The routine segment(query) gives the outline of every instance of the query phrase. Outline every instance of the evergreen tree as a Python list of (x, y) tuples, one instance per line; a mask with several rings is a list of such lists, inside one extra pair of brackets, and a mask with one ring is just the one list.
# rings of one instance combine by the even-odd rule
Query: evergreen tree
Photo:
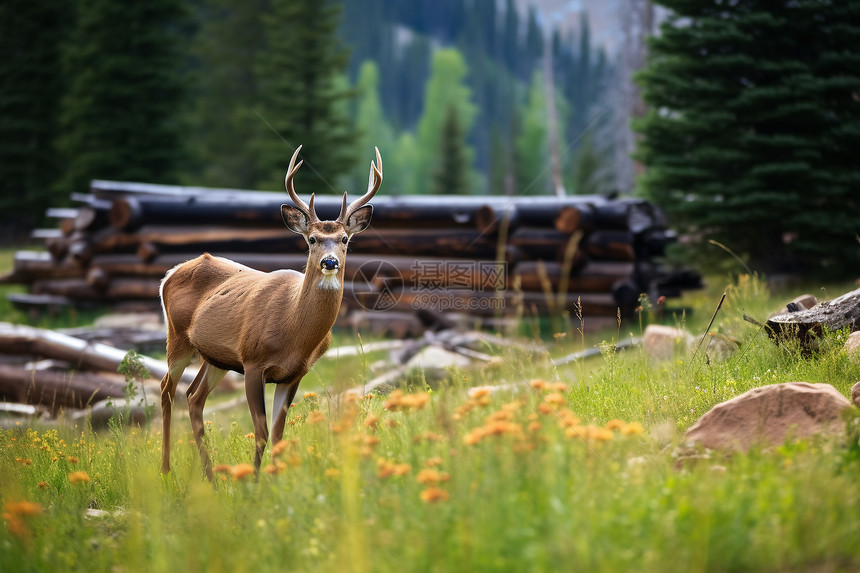
[(860, 250), (855, 239), (860, 219), (860, 169), (857, 154), (860, 143), (860, 3), (804, 0), (718, 2), (714, 0), (661, 0), (661, 4), (675, 11), (661, 27), (661, 35), (651, 41), (651, 62), (638, 78), (651, 111), (636, 127), (644, 137), (638, 148), (638, 157), (648, 169), (639, 181), (642, 191), (665, 208), (682, 230), (723, 243), (762, 270), (795, 270), (808, 268), (852, 276), (860, 264)]
[(437, 194), (443, 194), (462, 195), (470, 192), (469, 178), (469, 167), (463, 134), (459, 119), (457, 107), (452, 103), (447, 106), (440, 144), (439, 160), (434, 175), (432, 193)]
[(550, 192), (549, 148), (548, 142), (545, 82), (540, 71), (533, 74), (526, 105), (521, 114), (520, 125), (515, 144), (515, 194), (542, 195)]
[(46, 207), (52, 202), (50, 191), (58, 172), (58, 163), (53, 143), (58, 133), (59, 95), (63, 90), (60, 55), (60, 42), (64, 37), (73, 11), (65, 1), (51, 0), (39, 2), (8, 0), (0, 4), (0, 53), (4, 54), (0, 62), (0, 219), (5, 227), (13, 223), (34, 224), (40, 220)]
[(180, 72), (182, 64), (182, 29), (185, 13), (179, 0), (155, 0), (125, 4), (109, 0), (77, 2), (76, 24), (65, 52), (64, 68), (69, 79), (68, 89), (62, 100), (59, 145), (65, 169), (60, 185), (60, 192), (85, 191), (91, 179), (98, 178), (175, 183), (178, 165), (182, 157), (179, 117), (184, 85)]
[(394, 136), (383, 111), (379, 96), (379, 72), (375, 63), (368, 61), (362, 65), (358, 80), (359, 98), (356, 115), (356, 127), (358, 134), (356, 152), (356, 157), (361, 158), (353, 172), (351, 188), (356, 191), (361, 190), (367, 181), (368, 173), (368, 162), (374, 157), (373, 152), (374, 147), (378, 147), (385, 161), (389, 154), (395, 154)]
[(271, 132), (262, 120), (253, 112), (253, 105), (258, 99), (254, 65), (266, 48), (260, 15), (268, 4), (268, 0), (250, 0), (238, 3), (227, 0), (204, 0), (196, 15), (200, 24), (192, 46), (195, 63), (190, 101), (188, 147), (193, 153), (194, 168), (185, 177), (189, 183), (219, 187), (253, 188), (262, 178), (257, 170), (256, 156), (245, 144), (258, 135), (269, 136)]
[(268, 125), (268, 132), (259, 134), (253, 141), (253, 148), (257, 154), (260, 175), (259, 188), (273, 188), (283, 179), (288, 159), (298, 145), (304, 145), (300, 157), (305, 160), (305, 166), (297, 175), (296, 187), (307, 192), (337, 192), (335, 185), (339, 177), (347, 175), (354, 165), (355, 158), (356, 134), (345, 112), (349, 101), (355, 97), (355, 92), (337, 80), (347, 71), (348, 54), (336, 37), (341, 5), (327, 0), (271, 0), (271, 10), (262, 16), (267, 43), (267, 50), (260, 55), (255, 69), (261, 104), (258, 112)]
[[(441, 149), (442, 129), (449, 106), (454, 107), (464, 138), (471, 130), (475, 121), (477, 110), (471, 99), (471, 92), (465, 84), (468, 70), (460, 52), (454, 49), (444, 49), (436, 52), (433, 58), (431, 76), (427, 84), (424, 111), (418, 125), (417, 134), (417, 146), (425, 153), (415, 167), (415, 188), (420, 193), (428, 193), (431, 185), (431, 175), (437, 171), (441, 158), (435, 154)], [(474, 159), (474, 151), (464, 144), (465, 162), (470, 172)], [(472, 173), (466, 178), (472, 180)]]

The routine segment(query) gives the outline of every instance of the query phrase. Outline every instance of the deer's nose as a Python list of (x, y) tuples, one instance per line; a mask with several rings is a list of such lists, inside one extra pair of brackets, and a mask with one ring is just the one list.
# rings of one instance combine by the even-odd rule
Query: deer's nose
[(323, 258), (320, 262), (320, 266), (321, 270), (326, 271), (336, 271), (339, 267), (339, 262), (337, 258), (333, 256), (328, 256)]

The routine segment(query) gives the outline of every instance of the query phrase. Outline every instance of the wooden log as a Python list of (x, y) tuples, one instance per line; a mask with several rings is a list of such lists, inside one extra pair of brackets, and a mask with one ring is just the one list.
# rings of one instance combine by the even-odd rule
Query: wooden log
[(633, 234), (628, 231), (595, 231), (586, 235), (581, 243), (581, 247), (584, 253), (594, 260), (636, 261), (636, 253)]
[[(157, 198), (141, 196), (127, 196), (114, 200), (110, 212), (110, 223), (114, 228), (125, 231), (133, 231), (147, 225), (217, 226), (284, 228), (280, 205), (291, 202), (286, 195), (272, 193), (273, 197), (264, 200), (251, 198), (233, 197), (222, 200), (196, 197), (174, 198)], [(391, 197), (374, 199), (374, 226), (378, 228), (434, 228), (455, 227), (468, 228), (474, 226), (476, 213), (482, 207), (477, 203), (461, 204), (439, 201), (427, 201), (420, 197)], [(317, 195), (315, 199), (315, 210), (322, 220), (334, 220), (340, 215), (342, 196)]]
[[(308, 250), (304, 238), (283, 228), (243, 229), (232, 227), (191, 227), (147, 226), (134, 233), (116, 232), (99, 237), (75, 249), (73, 256), (83, 262), (98, 253), (134, 253), (143, 243), (152, 243), (160, 254), (183, 252), (189, 253), (216, 252), (285, 253), (303, 253)], [(350, 246), (351, 252), (367, 254), (417, 256), (495, 258), (496, 246), (492, 239), (473, 229), (447, 229), (443, 232), (436, 229), (377, 229), (372, 227), (366, 231), (353, 237)]]
[[(102, 344), (83, 340), (54, 331), (7, 323), (0, 323), (0, 353), (36, 356), (66, 361), (84, 370), (91, 370), (115, 372), (126, 355), (126, 351)], [(149, 370), (152, 379), (159, 380), (167, 373), (167, 363), (142, 355), (141, 362)], [(182, 383), (190, 383), (194, 378), (189, 372), (182, 376)]]
[(579, 205), (569, 205), (562, 207), (554, 221), (555, 228), (562, 232), (571, 233), (577, 230), (589, 231), (600, 230), (624, 230), (637, 234), (656, 227), (665, 225), (665, 218), (661, 211), (651, 204), (643, 200), (637, 199), (620, 199), (601, 203), (591, 203)]
[(848, 327), (851, 331), (860, 330), (860, 288), (846, 293), (830, 301), (820, 303), (809, 309), (775, 315), (767, 320), (766, 325), (769, 335), (778, 342), (787, 339), (796, 339), (806, 348), (811, 348), (817, 345), (816, 341), (824, 331), (836, 331)]
[(108, 223), (108, 207), (85, 206), (79, 209), (78, 215), (74, 218), (74, 229), (80, 231), (93, 231), (105, 227)]
[(498, 291), (471, 291), (443, 290), (422, 291), (406, 290), (389, 292), (354, 292), (355, 300), (349, 303), (369, 310), (384, 311), (410, 311), (426, 310), (438, 312), (452, 312), (472, 314), (478, 316), (487, 316), (511, 314), (517, 312), (518, 308), (530, 309), (535, 308), (541, 312), (552, 310), (556, 312), (565, 311), (575, 314), (579, 311), (580, 303), (586, 316), (615, 316), (619, 308), (611, 293), (571, 293), (560, 298), (546, 296), (542, 293), (532, 292)]
[[(634, 280), (635, 265), (631, 262), (589, 262), (583, 268), (572, 273), (567, 276), (567, 289), (574, 292), (612, 292), (613, 286), (620, 281)], [(529, 261), (517, 264), (513, 270), (514, 276), (518, 278), (522, 290), (544, 292), (544, 287), (538, 268), (543, 263), (549, 287), (553, 293), (557, 293), (563, 280), (562, 264), (554, 261), (546, 262), (533, 262)]]
[[(91, 283), (89, 276), (85, 278), (55, 279), (39, 280), (32, 283), (31, 290), (32, 294), (61, 296), (74, 300), (107, 303), (114, 301), (128, 299), (149, 299), (156, 300), (159, 295), (160, 278), (115, 278), (105, 281), (98, 276), (94, 276)], [(100, 275), (101, 271), (94, 271), (92, 275)]]
[(83, 276), (84, 272), (80, 267), (65, 261), (56, 263), (50, 253), (44, 252), (23, 250), (15, 252), (13, 260), (13, 271), (1, 280), (4, 282), (31, 282), (35, 280), (49, 278), (77, 278)]
[(112, 397), (124, 397), (125, 387), (121, 377), (81, 372), (66, 372), (47, 370), (32, 370), (0, 364), (0, 396), (5, 400), (48, 406), (54, 412), (60, 409), (69, 407), (79, 409), (97, 401)]

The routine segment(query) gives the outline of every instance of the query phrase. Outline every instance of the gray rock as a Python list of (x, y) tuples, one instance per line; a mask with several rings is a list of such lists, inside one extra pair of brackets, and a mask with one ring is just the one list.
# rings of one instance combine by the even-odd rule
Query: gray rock
[(643, 334), (642, 341), (643, 347), (650, 356), (656, 359), (668, 359), (677, 354), (685, 354), (693, 344), (695, 339), (691, 334), (682, 329), (661, 325), (648, 325)]

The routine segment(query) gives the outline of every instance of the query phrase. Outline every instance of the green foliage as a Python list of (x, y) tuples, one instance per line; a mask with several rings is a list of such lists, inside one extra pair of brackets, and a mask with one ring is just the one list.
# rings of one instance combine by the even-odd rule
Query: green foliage
[(456, 107), (452, 103), (447, 109), (443, 126), (440, 144), (439, 162), (433, 177), (433, 186), (431, 190), (433, 194), (468, 194), (470, 187), (468, 179), (469, 171), (467, 160), (467, 151)]
[[(387, 160), (397, 153), (394, 136), (391, 128), (388, 124), (379, 96), (379, 73), (377, 65), (373, 62), (369, 61), (363, 64), (360, 71), (357, 88), (360, 94), (357, 107), (355, 124), (359, 135), (356, 156), (372, 159), (374, 146), (379, 148), (384, 160), (384, 176), (388, 185)], [(369, 166), (365, 162), (361, 162), (354, 171), (351, 189), (358, 193), (364, 190), (367, 184)]]
[(60, 1), (33, 2), (12, 0), (0, 5), (0, 81), (0, 218), (4, 225), (40, 222), (46, 207), (66, 200), (66, 195), (52, 196), (49, 191), (60, 168), (53, 143), (58, 131), (59, 106), (56, 94), (63, 92), (64, 84), (61, 72), (60, 45), (66, 35), (73, 10), (69, 3)]
[[(441, 388), (429, 393), (419, 381), (412, 393), (353, 400), (327, 400), (336, 387), (307, 394), (291, 409), (283, 446), (268, 449), (258, 479), (249, 473), (254, 441), (247, 409), (206, 415), (206, 439), (218, 469), (215, 487), (204, 481), (188, 422), (178, 423), (173, 434), (171, 474), (159, 474), (161, 433), (152, 427), (96, 432), (91, 427), (27, 428), (24, 423), (0, 431), (0, 495), (6, 527), (0, 529), (0, 562), (10, 571), (190, 570), (259, 571), (307, 570), (490, 571), (530, 570), (683, 571), (858, 569), (856, 540), (860, 534), (860, 484), (856, 479), (859, 431), (857, 412), (846, 414), (846, 435), (787, 442), (771, 449), (729, 454), (709, 452), (690, 458), (682, 434), (713, 405), (761, 385), (801, 380), (829, 383), (845, 395), (858, 377), (860, 366), (842, 348), (846, 332), (825, 334), (819, 353), (808, 357), (775, 345), (741, 317), (775, 305), (762, 281), (749, 276), (725, 285), (729, 293), (712, 331), (738, 339), (738, 351), (722, 360), (709, 349), (668, 361), (654, 361), (638, 349), (614, 351), (610, 343), (586, 365), (549, 366), (539, 355), (501, 351), (497, 363), (481, 370), (451, 370)], [(467, 393), (470, 386), (532, 380), (527, 384), (486, 395)], [(347, 378), (374, 360), (360, 355), (343, 371)], [(710, 316), (714, 300), (703, 300), (698, 314)], [(638, 327), (621, 324), (618, 338)]]
[(357, 94), (337, 79), (345, 72), (349, 55), (336, 36), (340, 14), (340, 4), (327, 0), (275, 0), (270, 3), (270, 9), (261, 16), (266, 40), (266, 50), (258, 54), (255, 68), (260, 104), (258, 113), (270, 128), (271, 132), (250, 142), (258, 161), (259, 187), (268, 188), (283, 180), (286, 160), (298, 145), (304, 145), (301, 156), (307, 165), (296, 175), (296, 187), (301, 193), (336, 191), (334, 184), (340, 176), (347, 175), (355, 160), (356, 134), (345, 114), (346, 106)]
[[(258, 92), (255, 66), (259, 55), (265, 51), (266, 45), (261, 17), (268, 5), (268, 0), (259, 0), (236, 3), (228, 0), (207, 0), (201, 3), (195, 18), (200, 23), (192, 42), (193, 66), (191, 76), (190, 104), (187, 111), (189, 128), (186, 145), (193, 154), (192, 167), (184, 177), (189, 184), (254, 189), (260, 180), (254, 155), (242, 149), (244, 142), (272, 137), (272, 132), (254, 112)], [(275, 187), (273, 182), (265, 187)]]
[(168, 183), (175, 182), (182, 153), (179, 109), (185, 82), (180, 72), (183, 49), (180, 26), (185, 15), (183, 5), (175, 0), (156, 0), (128, 5), (105, 0), (94, 0), (90, 2), (78, 2), (76, 23), (64, 52), (64, 69), (69, 83), (61, 102), (60, 133), (58, 144), (65, 167), (58, 189), (64, 194), (87, 191), (90, 179), (112, 179)]
[(860, 251), (853, 240), (860, 211), (860, 176), (854, 152), (860, 142), (860, 109), (855, 98), (860, 86), (860, 7), (856, 3), (804, 1), (762, 3), (750, 0), (728, 3), (666, 0), (658, 3), (674, 10), (650, 45), (650, 64), (638, 77), (651, 112), (634, 126), (643, 136), (636, 154), (648, 169), (639, 182), (642, 191), (666, 209), (682, 229), (723, 243), (762, 270), (813, 270), (847, 276), (860, 264)]
[(535, 72), (532, 77), (526, 106), (523, 110), (519, 133), (516, 138), (515, 180), (517, 193), (540, 195), (550, 193), (549, 148), (547, 130), (547, 103), (544, 78), (542, 72)]
[[(446, 115), (451, 106), (456, 112), (456, 117), (463, 134), (467, 135), (473, 126), (478, 111), (471, 99), (471, 93), (465, 82), (468, 72), (465, 62), (461, 53), (455, 49), (440, 49), (433, 55), (430, 78), (426, 88), (424, 111), (417, 128), (416, 141), (419, 148), (424, 150), (414, 171), (415, 188), (420, 193), (430, 193), (432, 183), (432, 174), (438, 170), (442, 160), (438, 153), (442, 148), (443, 128)], [(472, 165), (475, 151), (464, 145), (465, 165)], [(430, 154), (426, 150), (437, 150)]]

